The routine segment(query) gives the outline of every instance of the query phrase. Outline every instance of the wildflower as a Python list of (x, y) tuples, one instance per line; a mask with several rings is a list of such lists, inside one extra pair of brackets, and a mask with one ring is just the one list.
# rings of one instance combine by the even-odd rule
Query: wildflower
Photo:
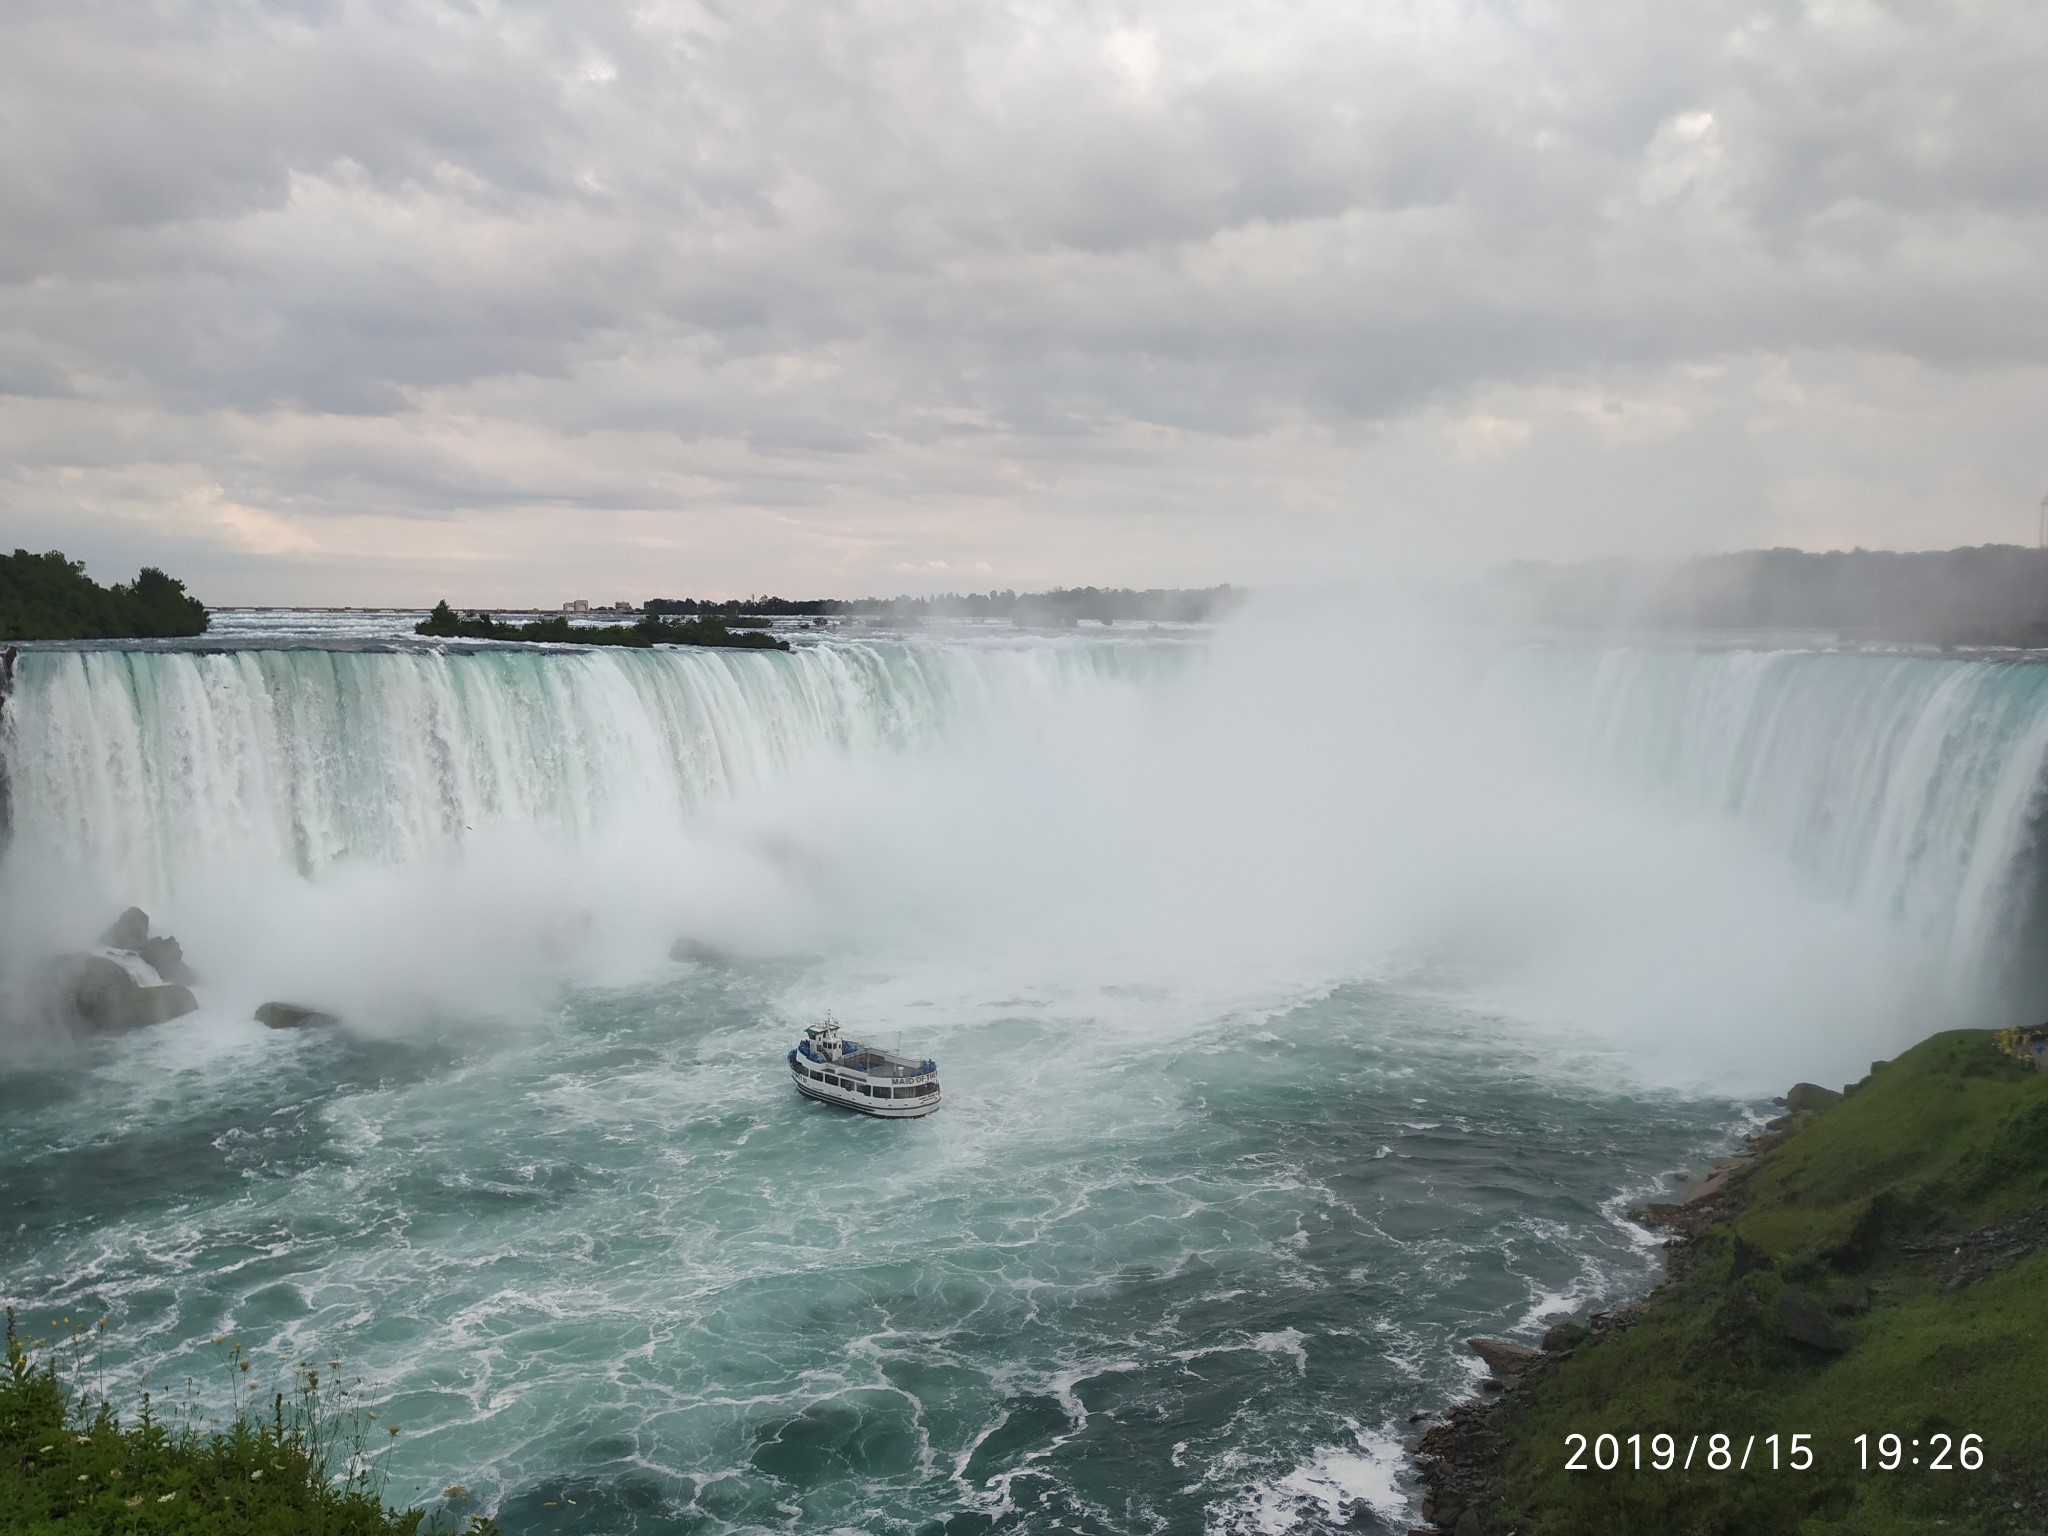
[(259, 1468), (252, 1472), (250, 1476), (250, 1481), (254, 1482), (262, 1480), (263, 1475), (263, 1471)]
[(89, 1474), (80, 1474), (76, 1481), (85, 1482), (89, 1481)]
[(400, 1426), (395, 1424), (391, 1424), (386, 1426), (388, 1434), (395, 1436), (401, 1432)]
[(46, 1453), (54, 1449), (54, 1444), (47, 1444), (39, 1447), (39, 1453)]
[(125, 1507), (132, 1509), (140, 1506), (143, 1501), (141, 1494), (129, 1498), (123, 1501)]
[(157, 1500), (160, 1504), (169, 1502), (173, 1500), (177, 1497), (176, 1491), (172, 1491), (161, 1496)]

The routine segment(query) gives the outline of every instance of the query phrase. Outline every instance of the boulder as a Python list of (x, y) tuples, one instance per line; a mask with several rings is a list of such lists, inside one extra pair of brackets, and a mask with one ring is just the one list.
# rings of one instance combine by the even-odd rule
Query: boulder
[(337, 1016), (314, 1008), (289, 1003), (272, 1001), (264, 1003), (255, 1010), (254, 1019), (272, 1029), (287, 1029), (336, 1026), (340, 1021)]
[(146, 938), (135, 951), (167, 982), (189, 986), (199, 979), (184, 960), (181, 946), (174, 937), (165, 936)]
[(1543, 1336), (1540, 1346), (1545, 1354), (1567, 1351), (1575, 1348), (1589, 1336), (1588, 1330), (1582, 1325), (1575, 1322), (1567, 1321), (1552, 1326)]
[(148, 915), (140, 908), (131, 906), (122, 913), (102, 936), (99, 942), (104, 947), (120, 949), (139, 953), (149, 937), (150, 923)]
[(693, 962), (715, 964), (725, 963), (729, 957), (715, 946), (689, 937), (681, 937), (674, 942), (669, 952), (669, 959), (680, 962)]
[(199, 1005), (190, 988), (181, 984), (166, 984), (152, 987), (139, 987), (136, 992), (135, 1011), (139, 1026), (162, 1023), (195, 1011)]
[(1773, 1259), (1766, 1251), (1738, 1235), (1733, 1242), (1729, 1276), (1730, 1280), (1737, 1280), (1750, 1273), (1766, 1271), (1775, 1267)]
[(1868, 1288), (1860, 1283), (1846, 1279), (1835, 1279), (1828, 1285), (1823, 1304), (1829, 1312), (1839, 1314), (1853, 1314), (1867, 1311), (1871, 1303)]
[(46, 972), (47, 995), (58, 1019), (74, 1029), (98, 1033), (122, 1032), (164, 1022), (196, 1010), (197, 1001), (185, 985), (143, 986), (122, 963), (105, 955), (79, 954), (59, 957)]
[(1480, 1338), (1467, 1340), (1468, 1346), (1496, 1375), (1504, 1377), (1521, 1373), (1541, 1359), (1541, 1352), (1520, 1345)]
[(1846, 1343), (1836, 1326), (1821, 1306), (1799, 1292), (1787, 1288), (1779, 1297), (1779, 1319), (1782, 1332), (1794, 1342), (1820, 1352), (1837, 1353), (1846, 1348)]
[(135, 977), (117, 960), (98, 954), (76, 954), (57, 957), (46, 973), (49, 997), (57, 1014), (71, 1027), (94, 1031), (113, 1031), (134, 1027), (138, 1006), (134, 998), (141, 988)]
[(1841, 1093), (1810, 1083), (1802, 1082), (1794, 1085), (1785, 1097), (1786, 1107), (1794, 1113), (1806, 1110), (1817, 1110), (1839, 1102), (1842, 1097)]

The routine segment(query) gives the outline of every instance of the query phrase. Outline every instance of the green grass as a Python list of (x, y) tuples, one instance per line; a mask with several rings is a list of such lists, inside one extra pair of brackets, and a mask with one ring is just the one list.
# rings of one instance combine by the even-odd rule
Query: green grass
[[(21, 1342), (8, 1310), (6, 1367), (0, 1373), (0, 1530), (12, 1536), (421, 1536), (450, 1529), (446, 1512), (393, 1511), (383, 1503), (396, 1428), (381, 1432), (371, 1416), (338, 1407), (345, 1390), (312, 1366), (301, 1367), (294, 1394), (273, 1393), (260, 1410), (247, 1407), (249, 1364), (236, 1346), (223, 1355), (228, 1388), (238, 1407), (224, 1422), (201, 1421), (193, 1401), (169, 1424), (146, 1393), (132, 1422), (123, 1424), (109, 1400), (82, 1385), (92, 1330), (67, 1334), (69, 1367)], [(495, 1536), (495, 1524), (474, 1515), (461, 1528), (471, 1536)]]
[[(2048, 1077), (2001, 1057), (1986, 1031), (1939, 1034), (1874, 1074), (1848, 1099), (1804, 1116), (1736, 1180), (1733, 1225), (1710, 1229), (1680, 1276), (1653, 1296), (1637, 1324), (1588, 1345), (1508, 1410), (1509, 1470), (1501, 1528), (1551, 1536), (1799, 1532), (1811, 1536), (1995, 1533), (2048, 1530), (2048, 1253), (2039, 1252), (1955, 1293), (1944, 1292), (1932, 1262), (1900, 1253), (1900, 1240), (1965, 1231), (2048, 1202)], [(1672, 1433), (1682, 1454), (1692, 1435), (1731, 1434), (1736, 1454), (1756, 1434), (1749, 1471), (1705, 1471), (1681, 1471), (1567, 1471), (1566, 1435), (1617, 1435)], [(1981, 1435), (1985, 1463), (1979, 1471), (1859, 1470), (1856, 1436), (1889, 1433), (1923, 1441), (1936, 1434)], [(1846, 1349), (1824, 1354), (1786, 1337), (1779, 1299), (1789, 1289), (1817, 1303), (1867, 1294), (1868, 1310), (1834, 1316)], [(1810, 1434), (1816, 1463), (1811, 1471), (1767, 1470), (1762, 1436)]]

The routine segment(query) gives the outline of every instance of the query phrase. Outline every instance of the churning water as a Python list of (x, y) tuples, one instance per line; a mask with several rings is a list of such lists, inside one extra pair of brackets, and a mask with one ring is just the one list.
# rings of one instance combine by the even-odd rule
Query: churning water
[[(110, 1366), (170, 1379), (213, 1371), (216, 1333), (273, 1362), (342, 1356), (401, 1436), (399, 1494), (460, 1482), (512, 1532), (776, 1530), (1230, 1532), (1402, 1529), (1412, 1513), (1399, 1454), (1409, 1412), (1464, 1388), (1466, 1334), (1529, 1334), (1647, 1281), (1656, 1250), (1624, 1211), (1740, 1130), (1754, 1097), (1804, 1073), (1835, 1081), (1934, 1027), (2001, 1015), (2031, 915), (2035, 796), (2048, 746), (2048, 668), (1900, 656), (1430, 647), (1245, 627), (1207, 643), (1148, 636), (821, 638), (788, 655), (405, 648), (43, 651), (25, 655), (1, 746), (13, 792), (6, 961), (91, 938), (115, 906), (142, 900), (203, 972), (198, 1015), (66, 1052), (12, 1019), (0, 1092), (0, 1290), (36, 1312), (110, 1314)], [(917, 1123), (857, 1120), (800, 1100), (782, 1079), (790, 1034), (826, 1006), (862, 1032), (939, 1057), (947, 1107)], [(344, 1031), (271, 1033), (248, 1018), (270, 996), (338, 1009)], [(717, 957), (667, 961), (680, 935)]]

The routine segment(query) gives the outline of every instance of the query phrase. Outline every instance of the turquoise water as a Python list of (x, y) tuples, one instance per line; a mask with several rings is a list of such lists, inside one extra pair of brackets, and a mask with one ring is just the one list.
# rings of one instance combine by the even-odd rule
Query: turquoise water
[(826, 981), (814, 965), (681, 966), (661, 985), (581, 994), (527, 1032), (411, 1045), (265, 1030), (227, 1018), (128, 1038), (62, 1068), (0, 1080), (0, 1221), (12, 1230), (5, 1284), (34, 1313), (111, 1315), (109, 1368), (218, 1380), (217, 1333), (245, 1343), (282, 1384), (292, 1360), (340, 1357), (402, 1433), (394, 1493), (421, 1497), (458, 1481), (511, 1532), (801, 1530), (1297, 1531), (1406, 1528), (1408, 1488), (1396, 1454), (1410, 1414), (1470, 1384), (1459, 1340), (1474, 1332), (1523, 1336), (1649, 1276), (1654, 1252), (1621, 1207), (1728, 1139), (1736, 1105), (1614, 1087), (1612, 1061), (1540, 1054), (1502, 1025), (1396, 990), (1348, 987), (1268, 1017), (1220, 1018), (1181, 1036), (1158, 999), (1106, 999), (1104, 1016), (1036, 1007), (920, 1037), (941, 1055), (948, 1104), (922, 1122), (882, 1123), (803, 1102), (784, 1081), (786, 1004)]

